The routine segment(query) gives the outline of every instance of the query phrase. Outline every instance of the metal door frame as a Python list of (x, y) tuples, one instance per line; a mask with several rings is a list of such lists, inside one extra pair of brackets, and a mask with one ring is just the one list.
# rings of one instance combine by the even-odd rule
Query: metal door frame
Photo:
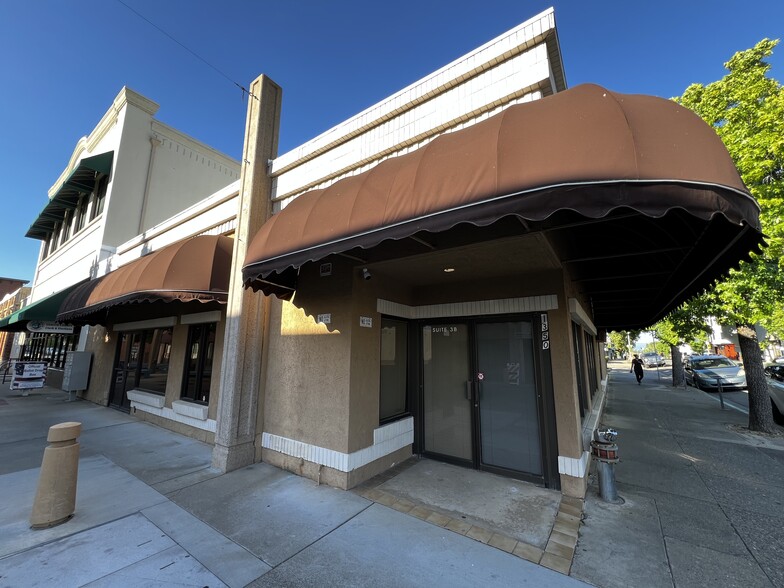
[[(414, 369), (410, 370), (410, 383), (415, 386), (415, 398), (411, 404), (415, 425), (414, 452), (429, 457), (458, 465), (511, 477), (558, 489), (560, 485), (557, 464), (557, 442), (550, 353), (549, 346), (549, 326), (546, 313), (525, 313), (502, 315), (485, 315), (465, 317), (443, 317), (411, 321), (415, 335), (411, 339), (410, 354), (409, 363)], [(483, 464), (481, 460), (481, 434), (480, 407), (478, 402), (475, 378), (471, 378), (471, 460), (464, 460), (445, 455), (426, 452), (424, 446), (424, 392), (422, 334), (422, 327), (449, 324), (464, 324), (468, 329), (468, 372), (473, 376), (477, 375), (478, 353), (476, 338), (476, 325), (480, 323), (523, 322), (532, 323), (534, 347), (534, 376), (536, 389), (542, 466), (542, 475), (535, 475), (524, 472)]]

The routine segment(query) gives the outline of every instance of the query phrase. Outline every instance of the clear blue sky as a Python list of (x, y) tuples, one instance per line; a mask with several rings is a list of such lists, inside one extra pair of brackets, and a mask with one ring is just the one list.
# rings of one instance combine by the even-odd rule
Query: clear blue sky
[[(720, 0), (636, 2), (630, 1), (463, 1), (397, 0), (393, 2), (304, 0), (280, 2), (256, 0), (122, 0), (244, 87), (264, 72), (284, 88), (280, 150), (281, 154), (554, 5), (568, 86), (593, 81), (616, 91), (673, 97), (693, 82), (709, 83), (724, 75), (723, 63), (737, 51), (752, 47), (759, 39), (784, 37), (784, 0), (733, 2)], [(77, 141), (92, 130), (124, 84), (160, 104), (157, 119), (237, 159), (241, 157), (246, 106), (234, 84), (145, 22), (117, 0), (0, 0), (0, 166), (3, 225), (0, 231), (0, 276), (32, 280), (40, 243), (23, 235), (47, 202), (47, 191), (65, 168)], [(784, 65), (784, 45), (772, 58), (772, 75), (781, 81)]]

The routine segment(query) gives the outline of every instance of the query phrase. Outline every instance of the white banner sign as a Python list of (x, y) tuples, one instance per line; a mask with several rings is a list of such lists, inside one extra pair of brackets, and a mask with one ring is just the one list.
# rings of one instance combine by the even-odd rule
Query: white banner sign
[(47, 321), (30, 321), (27, 325), (27, 329), (29, 332), (63, 334), (73, 334), (74, 330), (74, 325), (68, 325)]
[(14, 364), (11, 385), (11, 390), (19, 389), (42, 388), (45, 384), (47, 365), (45, 362), (27, 362), (19, 361)]

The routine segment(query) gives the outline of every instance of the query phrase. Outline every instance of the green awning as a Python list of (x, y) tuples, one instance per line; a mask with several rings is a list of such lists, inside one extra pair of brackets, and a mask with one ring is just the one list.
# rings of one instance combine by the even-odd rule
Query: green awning
[(103, 175), (110, 175), (113, 159), (113, 150), (105, 153), (82, 159), (47, 204), (36, 220), (30, 227), (25, 236), (33, 239), (44, 240), (53, 232), (55, 224), (63, 220), (68, 209), (76, 209), (81, 195), (89, 194), (94, 190), (98, 178)]
[(55, 322), (62, 303), (67, 296), (77, 287), (84, 282), (80, 282), (63, 290), (24, 307), (18, 310), (0, 321), (0, 331), (8, 331), (15, 332), (24, 331), (29, 321), (48, 321)]

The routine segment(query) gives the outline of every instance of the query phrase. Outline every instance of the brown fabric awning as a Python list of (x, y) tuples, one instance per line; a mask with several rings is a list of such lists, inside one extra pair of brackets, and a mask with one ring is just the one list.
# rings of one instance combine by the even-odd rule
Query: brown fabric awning
[(63, 302), (57, 317), (58, 322), (72, 322), (94, 324), (105, 324), (109, 311), (121, 306), (142, 303), (169, 303), (174, 302), (225, 303), (227, 299), (233, 247), (233, 239), (223, 236), (197, 236), (172, 244), (123, 266), (100, 278), (92, 280), (76, 288)]
[(371, 249), (387, 239), (402, 239), (423, 231), (437, 234), (463, 223), (484, 227), (510, 215), (529, 221), (546, 221), (561, 211), (570, 211), (586, 219), (601, 219), (622, 208), (656, 219), (680, 209), (706, 222), (718, 214), (735, 226), (749, 226), (759, 242), (759, 207), (744, 186), (729, 155), (716, 133), (691, 111), (671, 101), (651, 96), (617, 94), (595, 85), (583, 85), (543, 99), (510, 107), (501, 113), (463, 130), (442, 135), (415, 152), (383, 161), (371, 170), (299, 196), (261, 227), (248, 249), (242, 273), (245, 286), (287, 299), (294, 293), (297, 270), (302, 264), (356, 248)]

